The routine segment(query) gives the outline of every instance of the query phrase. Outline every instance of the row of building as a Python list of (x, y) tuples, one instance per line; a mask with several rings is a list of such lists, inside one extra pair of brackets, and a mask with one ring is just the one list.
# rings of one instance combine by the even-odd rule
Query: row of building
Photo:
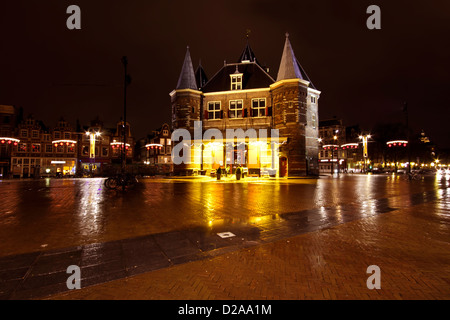
[[(359, 138), (360, 133), (357, 127), (345, 128), (340, 120), (319, 121), (319, 108), (318, 103), (321, 93), (313, 84), (296, 57), (287, 33), (277, 76), (272, 78), (268, 68), (259, 63), (248, 41), (236, 62), (225, 63), (210, 80), (201, 65), (194, 71), (188, 46), (176, 88), (169, 94), (172, 114), (170, 125), (166, 123), (143, 139), (135, 139), (132, 135), (129, 123), (118, 122), (114, 128), (106, 128), (98, 118), (86, 127), (78, 124), (74, 127), (62, 118), (52, 129), (31, 117), (23, 119), (13, 106), (0, 106), (0, 174), (19, 177), (92, 174), (109, 172), (124, 162), (140, 165), (144, 168), (152, 168), (152, 172), (178, 175), (207, 174), (214, 173), (218, 167), (230, 167), (232, 172), (236, 166), (242, 166), (247, 174), (260, 176), (268, 174), (277, 177), (316, 175), (334, 170), (361, 169), (361, 163), (368, 157)], [(194, 138), (195, 130), (201, 130), (202, 136), (210, 129), (215, 129), (218, 134), (208, 142), (194, 140), (188, 145), (190, 158), (180, 164), (173, 164), (171, 153), (180, 141), (172, 141), (172, 131), (183, 129)], [(241, 142), (237, 137), (227, 137), (227, 129), (238, 130), (254, 129), (258, 135), (264, 131), (269, 134), (255, 145), (247, 135)], [(270, 136), (273, 129), (279, 133), (276, 137)], [(195, 127), (200, 122), (201, 128)]]

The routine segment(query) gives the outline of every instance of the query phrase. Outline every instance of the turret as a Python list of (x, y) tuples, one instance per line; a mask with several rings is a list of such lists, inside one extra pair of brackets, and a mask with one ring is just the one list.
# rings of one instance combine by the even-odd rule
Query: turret
[(271, 89), (273, 96), (273, 104), (274, 108), (273, 117), (274, 128), (279, 130), (280, 136), (288, 137), (288, 143), (284, 145), (280, 148), (280, 157), (284, 157), (289, 160), (287, 165), (289, 176), (296, 176), (313, 175), (318, 174), (318, 101), (320, 92), (313, 87), (311, 82), (295, 56), (292, 46), (289, 39), (289, 34), (286, 33), (286, 38), (277, 78), (275, 83), (271, 85)]

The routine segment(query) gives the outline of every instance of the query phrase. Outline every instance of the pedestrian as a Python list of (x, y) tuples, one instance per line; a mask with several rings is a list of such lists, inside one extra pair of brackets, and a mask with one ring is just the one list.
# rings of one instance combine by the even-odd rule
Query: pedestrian
[(221, 176), (221, 168), (219, 167), (216, 172), (217, 180), (220, 180)]
[(236, 169), (236, 179), (239, 180), (240, 180), (241, 176), (241, 168), (239, 165)]

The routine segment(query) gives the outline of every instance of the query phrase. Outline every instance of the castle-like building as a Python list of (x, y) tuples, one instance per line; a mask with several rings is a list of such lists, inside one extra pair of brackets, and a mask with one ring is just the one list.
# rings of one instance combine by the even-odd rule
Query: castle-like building
[[(188, 47), (176, 88), (170, 93), (172, 112), (172, 126), (174, 130), (186, 128), (194, 138), (194, 126), (196, 121), (201, 121), (202, 134), (209, 129), (219, 129), (224, 138), (208, 143), (192, 143), (190, 161), (174, 166), (174, 174), (189, 174), (196, 171), (213, 172), (219, 167), (235, 166), (239, 163), (249, 175), (269, 175), (277, 177), (318, 175), (318, 129), (319, 125), (318, 112), (318, 101), (321, 92), (316, 89), (297, 59), (287, 34), (276, 80), (271, 76), (266, 68), (259, 63), (247, 40), (246, 46), (236, 63), (224, 63), (223, 67), (209, 80), (200, 64), (195, 73)], [(257, 130), (266, 129), (269, 133), (265, 143), (254, 143), (247, 137), (244, 148), (238, 148), (239, 141), (225, 138), (227, 129)], [(278, 129), (279, 135), (276, 140), (270, 134), (270, 129)]]

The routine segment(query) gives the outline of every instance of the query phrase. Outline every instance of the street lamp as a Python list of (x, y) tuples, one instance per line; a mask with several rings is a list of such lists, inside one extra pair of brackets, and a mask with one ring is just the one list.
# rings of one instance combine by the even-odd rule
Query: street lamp
[(334, 150), (337, 150), (337, 170), (339, 176), (339, 145), (337, 144), (338, 140), (338, 136), (337, 135), (339, 132), (339, 130), (335, 130), (334, 132), (333, 141), (334, 139), (334, 144), (332, 147), (332, 171), (331, 173), (333, 176), (334, 172)]
[(89, 136), (90, 140), (90, 151), (89, 156), (91, 160), (91, 163), (90, 170), (92, 174), (92, 163), (95, 163), (95, 150), (96, 138), (99, 137), (100, 137), (101, 133), (98, 131), (87, 131), (85, 136)]
[(366, 172), (366, 168), (368, 155), (368, 139), (372, 138), (371, 137), (371, 135), (360, 135), (359, 137), (362, 141), (363, 145), (363, 149), (364, 165), (364, 172)]

